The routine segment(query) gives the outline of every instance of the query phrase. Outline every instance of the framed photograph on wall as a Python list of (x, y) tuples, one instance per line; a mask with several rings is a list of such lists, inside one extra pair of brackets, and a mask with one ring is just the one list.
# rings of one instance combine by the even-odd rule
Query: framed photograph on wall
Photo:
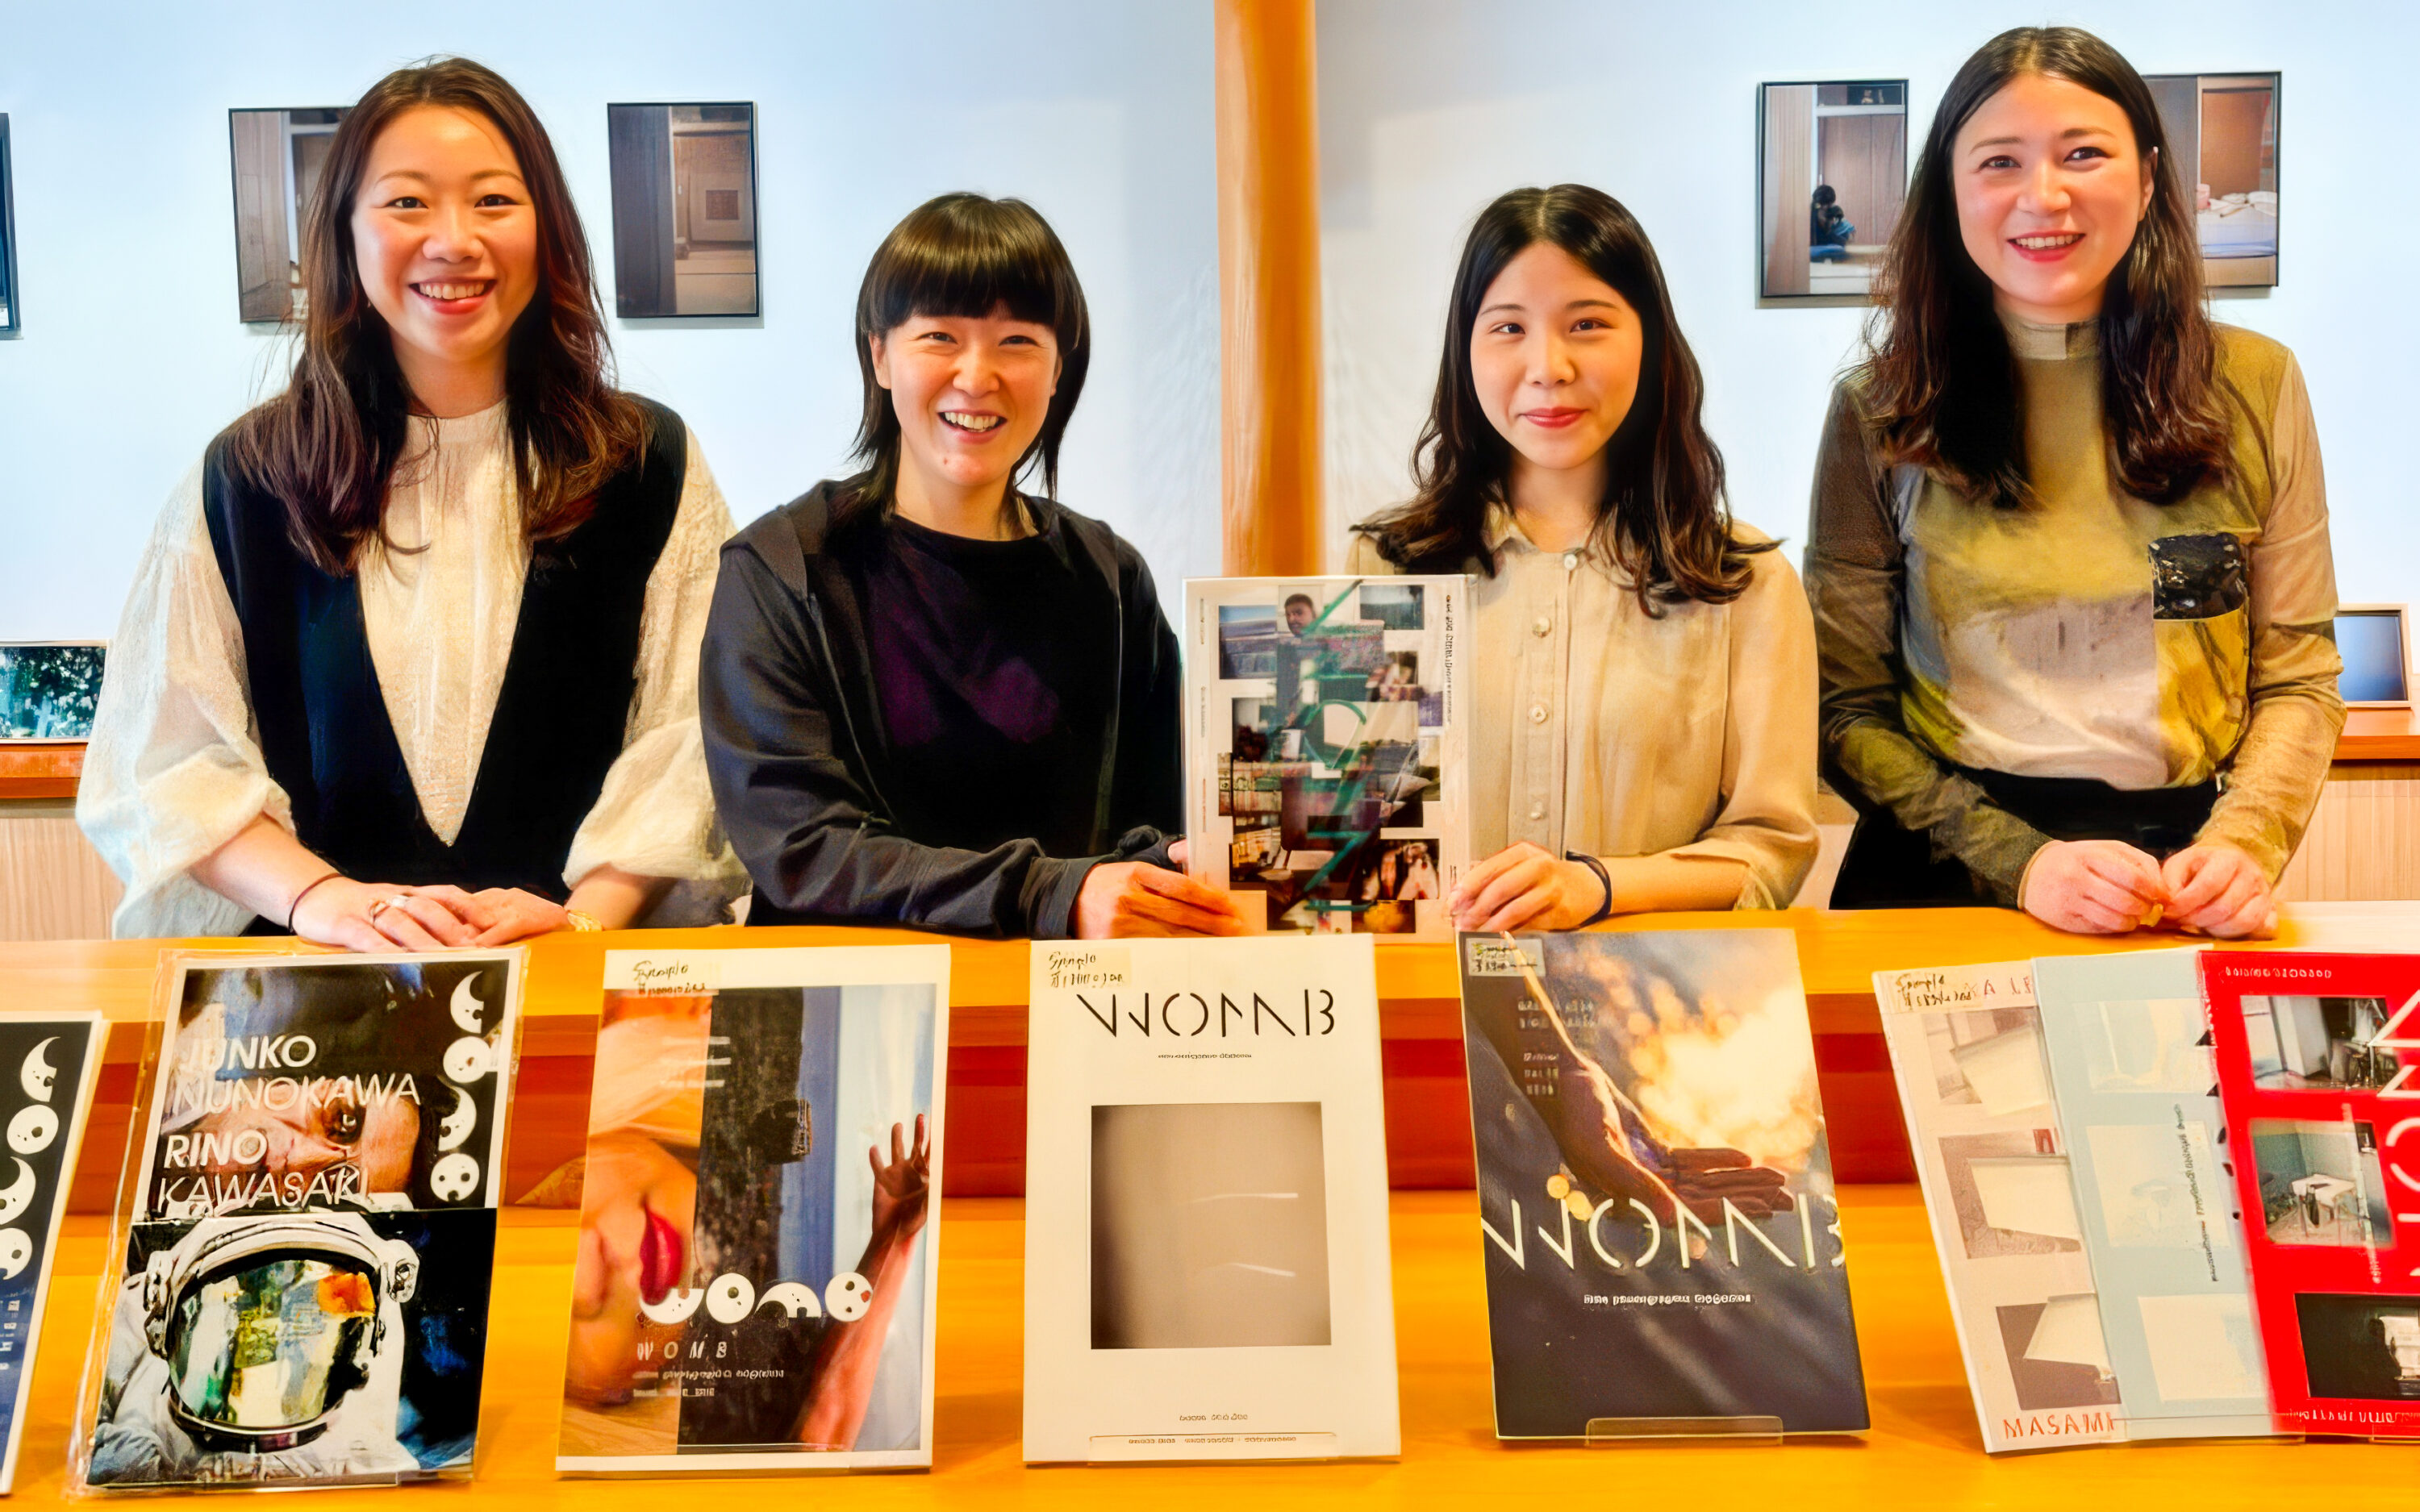
[(2208, 285), (2266, 287), (2278, 285), (2278, 123), (2281, 77), (2279, 72), (2147, 76), (2188, 206), (2192, 207)]
[(300, 282), (300, 255), (302, 223), (346, 107), (298, 109), (234, 109), (229, 112), (232, 176), (240, 319), (248, 323), (299, 320), (304, 313), (304, 294)]
[(1762, 84), (1759, 95), (1760, 298), (1868, 298), (1904, 199), (1907, 180), (1907, 87), (1904, 79)]
[(89, 737), (102, 679), (106, 642), (0, 642), (0, 743), (83, 741)]
[(758, 316), (761, 312), (756, 213), (753, 104), (725, 103), (608, 104), (616, 314), (625, 318)]
[(0, 336), (13, 336), (20, 332), (18, 280), (13, 216), (13, 170), (8, 115), (0, 112)]
[(2410, 673), (2411, 658), (2408, 606), (2400, 604), (2340, 604), (2335, 618), (2335, 636), (2343, 662), (2337, 688), (2343, 701), (2350, 707), (2406, 708), (2412, 706)]

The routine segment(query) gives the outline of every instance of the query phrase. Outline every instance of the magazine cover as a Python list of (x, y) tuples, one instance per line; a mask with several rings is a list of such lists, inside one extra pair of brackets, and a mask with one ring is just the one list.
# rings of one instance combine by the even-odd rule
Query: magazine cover
[(1876, 996), (1985, 1449), (1993, 1453), (2108, 1443), (2124, 1439), (2118, 1379), (2103, 1341), (2091, 1257), (2084, 1245), (2036, 1003), (2032, 962), (2017, 962), (1874, 974)]
[(2033, 965), (2053, 1083), (2071, 1148), (2073, 1211), (2097, 1276), (2102, 1334), (2116, 1372), (2126, 1438), (2236, 1437), (2273, 1434), (2266, 1367), (2255, 1323), (2242, 1240), (2225, 1165), (2226, 1139), (2195, 949), (2037, 959)]
[(1794, 936), (1783, 929), (1461, 936), (1458, 942), (1498, 1437), (1585, 1438), (1595, 1419), (1747, 1419), (1785, 1432), (1856, 1432), (1869, 1423)]
[(939, 946), (607, 953), (556, 1467), (566, 1473), (689, 1473), (929, 1467), (932, 1458), (933, 1331), (950, 949)]
[(2211, 951), (2201, 962), (2273, 1401), (2283, 1427), (2315, 1434), (2420, 1439), (2420, 956)]
[(1468, 865), (1465, 713), (1466, 578), (1436, 577), (1187, 579), (1187, 767), (1189, 870), (1206, 882), (1253, 901), (1253, 922), (1272, 933), (1356, 933), (1443, 940), (1451, 933), (1443, 901)]
[(501, 1161), (520, 990), (520, 952), (259, 959), (188, 956), (172, 964), (173, 1020), (166, 1026), (141, 1162), (138, 1219), (186, 1219), (235, 1209), (494, 1207), (500, 1199)]
[(83, 1488), (109, 1491), (225, 1486), (260, 1489), (368, 1484), (469, 1473), (478, 1426), (503, 1150), (525, 951), (379, 956), (171, 956), (164, 964), (167, 1018), (124, 1228), (122, 1276), (97, 1332), (74, 1471)]
[(1032, 947), (1029, 1056), (1024, 1458), (1028, 1462), (1389, 1458), (1400, 1446), (1373, 942), (1363, 936), (1302, 938), (1038, 943)]
[(9, 1177), (0, 1187), (0, 1424), (5, 1424), (6, 1456), (0, 1458), (0, 1495), (11, 1489), (24, 1419), (20, 1408), (38, 1356), (39, 1333), (58, 1234), (98, 1074), (107, 1026), (99, 1012), (0, 1012), (0, 1129), (5, 1129)]

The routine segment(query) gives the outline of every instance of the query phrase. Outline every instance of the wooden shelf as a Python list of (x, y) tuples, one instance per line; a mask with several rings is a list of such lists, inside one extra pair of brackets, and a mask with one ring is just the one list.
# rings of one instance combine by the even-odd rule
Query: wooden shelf
[(0, 799), (72, 799), (76, 795), (86, 749), (85, 742), (57, 742), (54, 743), (0, 744)]
[(2420, 762), (2420, 712), (2410, 709), (2357, 709), (2349, 711), (2335, 756), (2337, 762)]

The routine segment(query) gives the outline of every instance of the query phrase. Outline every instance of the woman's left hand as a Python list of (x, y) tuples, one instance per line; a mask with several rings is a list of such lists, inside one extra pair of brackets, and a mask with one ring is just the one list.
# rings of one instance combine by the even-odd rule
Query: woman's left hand
[(1457, 930), (1478, 933), (1506, 932), (1519, 929), (1559, 930), (1575, 928), (1596, 914), (1606, 900), (1606, 888), (1593, 869), (1583, 863), (1558, 858), (1532, 843), (1519, 841), (1475, 866), (1446, 901)]
[(518, 888), (491, 888), (473, 893), (450, 886), (414, 887), (404, 890), (411, 894), (437, 899), (479, 932), (468, 944), (470, 948), (489, 948), (571, 927), (566, 907), (538, 895)]
[(2170, 898), (2164, 911), (2166, 922), (2219, 938), (2273, 938), (2277, 931), (2277, 910), (2269, 879), (2261, 867), (2245, 851), (2223, 841), (2199, 842), (2166, 858), (2161, 872)]

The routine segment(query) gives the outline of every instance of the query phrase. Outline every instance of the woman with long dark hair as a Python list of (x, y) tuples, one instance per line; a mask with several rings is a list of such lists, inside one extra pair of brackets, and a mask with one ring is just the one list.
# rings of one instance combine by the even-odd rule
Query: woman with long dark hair
[(513, 86), (477, 63), (443, 58), (385, 76), (344, 117), (304, 221), (301, 271), (308, 301), (288, 386), (222, 433), (170, 502), (142, 562), (111, 656), (79, 800), (79, 822), (128, 885), (115, 925), (120, 936), (284, 932), (362, 949), (494, 944), (553, 929), (625, 926), (683, 882), (693, 899), (737, 884), (737, 868), (716, 829), (697, 739), (694, 660), (729, 513), (687, 428), (667, 409), (616, 390), (586, 241), (548, 134)]
[[(721, 814), (755, 884), (750, 924), (844, 919), (1031, 937), (1241, 933), (1234, 905), (1170, 864), (1182, 814), (1179, 651), (1140, 554), (1107, 527), (1054, 501), (1060, 448), (1090, 365), (1090, 316), (1071, 260), (1050, 226), (1026, 203), (955, 193), (920, 206), (892, 231), (871, 259), (858, 299), (855, 343), (862, 381), (858, 474), (816, 487), (753, 523), (727, 546), (704, 653), (700, 692), (708, 764)], [(1035, 471), (1043, 491), (1019, 486)]]
[(2193, 215), (2149, 87), (2123, 57), (2088, 32), (2054, 26), (2006, 31), (1963, 64), (1941, 100), (1889, 253), (1869, 354), (1838, 388), (1818, 463), (1807, 574), (1823, 654), (1823, 748), (1832, 783), (1862, 811), (1835, 894), (1837, 906), (2001, 903), (2070, 931), (2119, 933), (2158, 918), (2217, 935), (2262, 934), (2273, 925), (2273, 886), (2293, 852), (2324, 779), (2343, 716), (2332, 633), (2335, 594), (2319, 456), (2303, 377), (2284, 347), (2208, 317)]
[(1644, 230), (1619, 202), (1584, 185), (1511, 191), (1481, 211), (1467, 239), (1456, 276), (1433, 409), (1417, 449), (1415, 498), (1357, 526), (1351, 571), (1475, 572), (1478, 680), (1471, 764), (1472, 841), (1482, 859), (1448, 901), (1461, 929), (1565, 929), (1617, 911), (1787, 906), (1814, 858), (1814, 645), (1806, 600), (1774, 541), (1730, 516), (1721, 455), (1701, 424), (1702, 383)]

